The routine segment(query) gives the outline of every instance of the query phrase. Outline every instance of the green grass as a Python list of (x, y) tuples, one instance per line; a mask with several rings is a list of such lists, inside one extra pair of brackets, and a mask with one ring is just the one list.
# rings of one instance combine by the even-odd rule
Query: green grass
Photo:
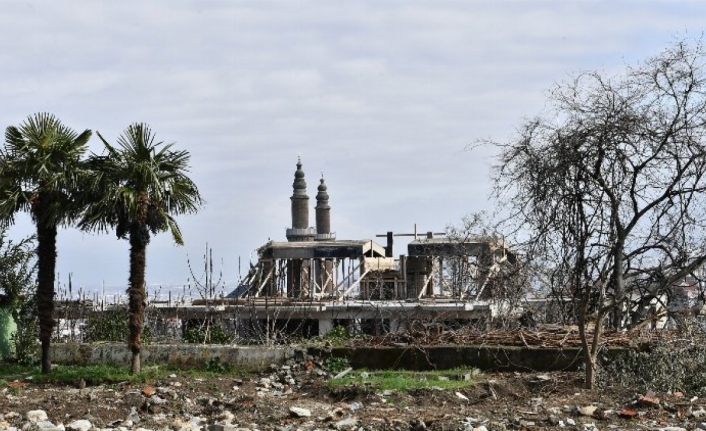
[(0, 362), (0, 379), (5, 379), (5, 376), (10, 376), (12, 375), (26, 373), (33, 368), (29, 366), (10, 363)]
[(78, 366), (53, 365), (51, 374), (41, 374), (39, 367), (2, 364), (0, 368), (0, 387), (7, 386), (7, 383), (16, 380), (32, 383), (74, 384), (81, 378), (89, 385), (110, 384), (125, 382), (132, 383), (141, 383), (152, 382), (165, 379), (171, 374), (193, 377), (214, 377), (226, 375), (237, 375), (237, 371), (229, 370), (220, 370), (216, 371), (206, 368), (192, 368), (185, 370), (172, 367), (154, 366), (143, 366), (140, 373), (131, 376), (128, 367), (105, 364)]
[[(366, 385), (383, 390), (399, 390), (403, 391), (434, 387), (449, 390), (465, 388), (477, 384), (482, 378), (477, 370), (460, 369), (458, 370), (432, 371), (419, 372), (415, 371), (395, 370), (367, 371), (361, 370), (353, 371), (342, 378), (329, 380), (329, 386)], [(468, 380), (456, 378), (465, 374), (471, 374), (472, 378)]]

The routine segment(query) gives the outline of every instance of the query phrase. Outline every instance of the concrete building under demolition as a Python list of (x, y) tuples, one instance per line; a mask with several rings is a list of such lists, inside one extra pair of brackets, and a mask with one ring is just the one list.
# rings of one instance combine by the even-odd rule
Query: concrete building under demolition
[[(233, 317), (250, 325), (266, 325), (297, 328), (305, 335), (324, 334), (339, 324), (366, 332), (396, 331), (406, 329), (415, 324), (446, 324), (493, 318), (502, 301), (494, 301), (495, 292), (505, 284), (504, 276), (516, 265), (516, 257), (499, 238), (457, 238), (434, 232), (397, 234), (390, 232), (377, 236), (387, 238), (384, 247), (371, 239), (340, 240), (331, 229), (331, 210), (327, 186), (322, 175), (316, 196), (315, 227), (311, 227), (309, 221), (309, 199), (301, 158), (296, 165), (291, 200), (291, 228), (286, 229), (286, 242), (269, 241), (257, 249), (258, 259), (240, 285), (224, 299), (216, 301), (221, 313), (233, 313)], [(413, 236), (405, 255), (394, 257), (393, 242), (397, 236)]]

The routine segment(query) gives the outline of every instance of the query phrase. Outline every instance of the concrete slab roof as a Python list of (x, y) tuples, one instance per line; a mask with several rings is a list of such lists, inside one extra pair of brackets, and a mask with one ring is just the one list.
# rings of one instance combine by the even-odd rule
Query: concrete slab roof
[(478, 256), (482, 254), (502, 250), (507, 254), (509, 260), (514, 263), (516, 258), (515, 254), (506, 248), (503, 239), (499, 238), (457, 238), (444, 237), (440, 238), (422, 238), (411, 241), (408, 245), (408, 256), (458, 256), (462, 255), (473, 256)]
[(371, 240), (335, 240), (333, 241), (311, 241), (277, 242), (271, 241), (265, 244), (258, 249), (260, 256), (264, 258), (287, 259), (335, 258), (359, 258), (367, 255), (371, 255), (375, 257), (380, 257), (384, 256), (385, 248)]

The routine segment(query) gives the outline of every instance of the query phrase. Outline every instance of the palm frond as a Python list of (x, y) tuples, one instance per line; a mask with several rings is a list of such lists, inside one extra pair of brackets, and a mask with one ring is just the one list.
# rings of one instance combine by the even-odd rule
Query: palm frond
[(99, 161), (94, 154), (92, 165), (97, 172), (91, 186), (92, 192), (97, 198), (89, 207), (80, 227), (87, 230), (103, 230), (108, 226), (113, 226), (119, 238), (126, 238), (132, 226), (141, 227), (154, 234), (167, 230), (171, 231), (176, 244), (183, 244), (183, 236), (172, 216), (188, 213), (195, 213), (204, 203), (193, 181), (188, 177), (190, 156), (188, 151), (172, 149), (174, 144), (158, 141), (149, 126), (143, 123), (133, 123), (127, 127), (112, 146), (98, 131), (97, 134), (104, 144), (107, 155)]
[[(58, 118), (48, 113), (38, 113), (30, 116), (18, 126), (9, 126), (5, 132), (5, 143), (0, 153), (0, 182), (3, 191), (0, 197), (0, 218), (4, 220), (12, 220), (11, 211), (29, 211), (34, 219), (40, 218), (51, 224), (57, 225), (71, 223), (81, 210), (76, 195), (81, 192), (82, 158), (87, 148), (87, 143), (91, 136), (91, 130), (86, 130), (80, 134), (61, 123)], [(30, 205), (31, 196), (42, 196), (42, 206)]]

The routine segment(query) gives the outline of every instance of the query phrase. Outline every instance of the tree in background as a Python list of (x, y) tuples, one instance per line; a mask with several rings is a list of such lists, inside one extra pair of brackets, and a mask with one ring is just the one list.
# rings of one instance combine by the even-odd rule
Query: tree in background
[(508, 219), (518, 237), (522, 236), (526, 256), (551, 267), (554, 287), (572, 301), (584, 346), (587, 387), (593, 387), (602, 328), (605, 320), (617, 330), (630, 325), (635, 311), (635, 303), (646, 296), (657, 297), (670, 294), (673, 284), (706, 263), (706, 86), (705, 53), (701, 43), (682, 41), (667, 48), (660, 54), (614, 77), (597, 72), (580, 73), (570, 82), (557, 85), (549, 96), (551, 108), (547, 114), (524, 125), (516, 139), (508, 143), (496, 143), (501, 149), (500, 162), (495, 173), (496, 194), (510, 211)]
[[(492, 225), (484, 212), (470, 214), (463, 218), (460, 225), (449, 225), (446, 229), (446, 237), (453, 253), (445, 259), (441, 269), (450, 281), (454, 292), (458, 291), (460, 299), (469, 298), (494, 301), (498, 307), (499, 317), (497, 323), (502, 324), (509, 320), (515, 320), (514, 312), (528, 295), (530, 287), (527, 268), (524, 261), (508, 249), (504, 239)], [(469, 252), (474, 244), (478, 253), (470, 257)]]
[(4, 228), (13, 223), (17, 211), (29, 212), (37, 228), (37, 293), (36, 297), (40, 331), (42, 373), (51, 373), (49, 349), (53, 327), (55, 269), (57, 253), (56, 243), (57, 227), (69, 225), (75, 221), (82, 209), (77, 196), (80, 192), (81, 177), (84, 172), (81, 160), (87, 149), (87, 143), (91, 136), (91, 130), (86, 130), (79, 134), (64, 125), (53, 115), (46, 113), (38, 113), (27, 118), (19, 127), (11, 126), (6, 129), (4, 146), (0, 151), (0, 223)]
[(19, 363), (32, 363), (36, 359), (37, 319), (35, 296), (36, 289), (35, 276), (36, 265), (35, 242), (34, 236), (15, 241), (7, 238), (7, 231), (3, 229), (0, 233), (0, 306), (7, 309), (17, 328), (14, 337), (14, 356)]
[(176, 151), (172, 149), (173, 145), (155, 141), (155, 136), (146, 124), (136, 123), (131, 125), (118, 137), (116, 146), (111, 145), (98, 133), (105, 146), (107, 156), (92, 155), (89, 162), (95, 173), (88, 193), (90, 197), (85, 214), (79, 225), (82, 229), (104, 231), (115, 228), (118, 239), (128, 239), (130, 244), (130, 271), (128, 288), (129, 304), (129, 334), (128, 345), (132, 352), (131, 373), (140, 372), (140, 356), (146, 299), (145, 285), (146, 251), (151, 235), (169, 230), (177, 244), (183, 245), (182, 234), (173, 216), (197, 212), (203, 201), (195, 184), (188, 176), (190, 154), (186, 151)]

